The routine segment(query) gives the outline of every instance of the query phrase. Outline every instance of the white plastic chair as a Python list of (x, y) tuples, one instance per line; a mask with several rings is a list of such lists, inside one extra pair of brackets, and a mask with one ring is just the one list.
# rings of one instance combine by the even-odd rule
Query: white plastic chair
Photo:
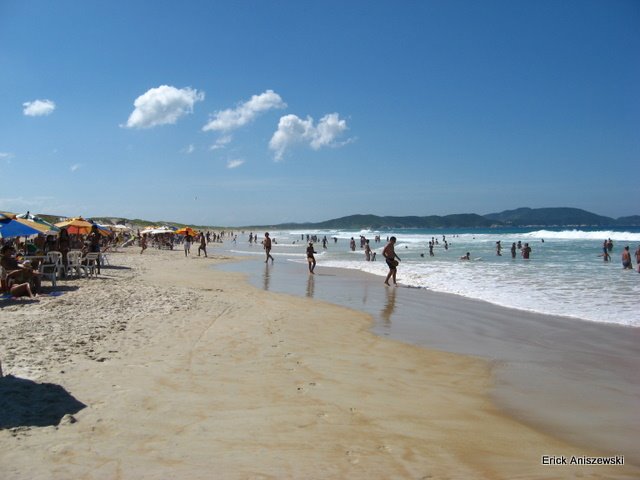
[(70, 276), (75, 270), (75, 274), (78, 278), (83, 276), (82, 272), (84, 271), (84, 275), (87, 276), (88, 275), (86, 266), (81, 263), (82, 259), (82, 252), (79, 250), (70, 250), (67, 255), (67, 276)]
[(54, 269), (57, 277), (60, 277), (60, 273), (65, 271), (65, 267), (62, 261), (62, 253), (58, 251), (49, 251), (46, 255), (44, 263), (46, 265), (54, 265)]
[(98, 261), (101, 254), (98, 252), (91, 252), (86, 254), (83, 260), (84, 262), (83, 266), (86, 274), (88, 278), (92, 276), (96, 277), (98, 273), (97, 271), (98, 267)]
[(53, 288), (57, 287), (57, 267), (55, 263), (41, 263), (38, 268), (38, 272), (39, 272), (41, 276), (51, 281)]

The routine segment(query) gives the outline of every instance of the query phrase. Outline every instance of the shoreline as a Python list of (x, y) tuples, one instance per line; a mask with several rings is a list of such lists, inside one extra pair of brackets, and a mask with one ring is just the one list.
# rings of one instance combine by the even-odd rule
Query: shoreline
[(371, 331), (377, 335), (430, 349), (479, 357), (491, 364), (494, 385), (491, 393), (496, 405), (517, 419), (560, 438), (584, 446), (595, 445), (613, 454), (625, 453), (627, 460), (640, 464), (640, 456), (633, 446), (640, 433), (640, 417), (637, 413), (637, 403), (640, 396), (640, 382), (636, 372), (640, 369), (640, 351), (634, 336), (634, 327), (542, 314), (509, 308), (453, 294), (414, 288), (384, 288), (381, 277), (358, 271), (318, 266), (316, 276), (309, 276), (313, 289), (299, 282), (306, 273), (306, 264), (282, 260), (269, 275), (268, 285), (254, 258), (250, 257), (243, 262), (219, 267), (226, 271), (242, 272), (248, 275), (252, 284), (258, 288), (314, 298), (357, 309), (372, 315)]
[[(26, 426), (0, 430), (0, 460), (7, 479), (72, 478), (210, 478), (212, 470), (222, 478), (419, 478), (429, 476), (436, 478), (557, 478), (560, 467), (563, 476), (603, 475), (634, 479), (640, 472), (634, 465), (552, 467), (540, 464), (543, 455), (604, 455), (596, 449), (579, 447), (539, 432), (500, 412), (490, 399), (490, 363), (476, 358), (421, 348), (372, 334), (370, 315), (319, 301), (261, 291), (249, 285), (241, 275), (215, 271), (211, 265), (232, 260), (220, 257), (214, 246), (211, 259), (185, 258), (180, 251), (129, 252), (111, 255), (111, 263), (127, 268), (104, 269), (102, 278), (68, 282), (73, 288), (60, 297), (43, 298), (40, 303), (3, 307), (2, 337), (11, 341), (0, 352), (4, 360), (9, 346), (14, 363), (27, 366), (39, 355), (45, 362), (35, 372), (38, 381), (57, 384), (86, 406), (56, 426), (34, 428)], [(30, 331), (63, 347), (73, 344), (67, 351), (44, 350)], [(76, 337), (69, 337), (83, 323), (88, 327)], [(26, 324), (19, 337), (14, 336), (16, 326)], [(3, 362), (5, 373), (13, 373), (13, 365)], [(77, 319), (69, 313), (83, 309)], [(103, 325), (103, 336), (93, 334)]]

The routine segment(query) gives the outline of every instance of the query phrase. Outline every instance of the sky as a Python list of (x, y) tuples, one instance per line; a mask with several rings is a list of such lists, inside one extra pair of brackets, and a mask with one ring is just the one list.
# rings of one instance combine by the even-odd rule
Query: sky
[(109, 216), (221, 226), (239, 226), (321, 221), (353, 214), (408, 215), (486, 214), (521, 207), (575, 207), (616, 218), (640, 213), (640, 7), (637, 0), (443, 1), (371, 0), (134, 1), (0, 0), (0, 210), (74, 216)]

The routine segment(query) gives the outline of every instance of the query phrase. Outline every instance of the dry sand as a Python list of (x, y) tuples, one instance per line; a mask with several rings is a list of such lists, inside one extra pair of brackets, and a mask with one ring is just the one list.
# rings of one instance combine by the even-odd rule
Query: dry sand
[(110, 255), (114, 268), (105, 268), (98, 279), (62, 281), (63, 296), (0, 303), (0, 357), (6, 377), (0, 381), (0, 479), (14, 479), (409, 478), (639, 478), (640, 470), (633, 466), (541, 466), (541, 456), (602, 455), (564, 442), (516, 421), (498, 410), (490, 400), (491, 377), (489, 364), (476, 358), (432, 351), (377, 337), (369, 331), (370, 318), (363, 313), (312, 300), (264, 292), (249, 286), (240, 275), (215, 271), (208, 267), (226, 258), (184, 258), (182, 251), (134, 250)]

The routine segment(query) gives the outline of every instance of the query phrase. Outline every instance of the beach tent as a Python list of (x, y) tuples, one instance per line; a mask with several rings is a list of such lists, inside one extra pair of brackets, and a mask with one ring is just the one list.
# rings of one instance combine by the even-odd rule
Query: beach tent
[(37, 224), (24, 219), (17, 219), (14, 215), (0, 214), (0, 238), (6, 238), (36, 235), (42, 233), (39, 229), (35, 227)]

